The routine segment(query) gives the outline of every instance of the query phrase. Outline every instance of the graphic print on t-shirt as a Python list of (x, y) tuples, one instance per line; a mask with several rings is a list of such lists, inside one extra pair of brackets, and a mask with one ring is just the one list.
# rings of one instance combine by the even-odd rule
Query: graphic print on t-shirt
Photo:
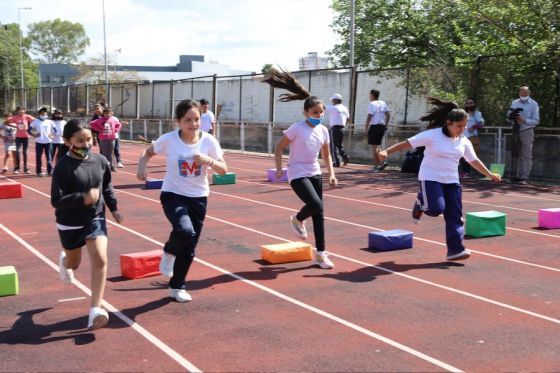
[(183, 156), (178, 159), (179, 175), (183, 177), (194, 177), (202, 175), (202, 165), (198, 164), (194, 161), (192, 156)]

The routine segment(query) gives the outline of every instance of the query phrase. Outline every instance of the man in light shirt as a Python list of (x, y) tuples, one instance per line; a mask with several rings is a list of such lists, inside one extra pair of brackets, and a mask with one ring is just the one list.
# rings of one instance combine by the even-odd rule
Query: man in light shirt
[(391, 112), (387, 104), (383, 101), (379, 99), (380, 93), (378, 90), (372, 89), (370, 92), (370, 98), (371, 102), (368, 106), (367, 117), (365, 124), (365, 131), (367, 138), (368, 144), (372, 146), (372, 152), (374, 172), (378, 172), (382, 170), (387, 166), (386, 162), (382, 162), (378, 157), (379, 147), (382, 143), (382, 140), (389, 122)]
[[(519, 92), (519, 98), (512, 101), (507, 114), (507, 120), (513, 127), (514, 134), (517, 134), (518, 142), (512, 150), (512, 169), (511, 180), (516, 183), (523, 184), (527, 184), (530, 174), (532, 166), (532, 152), (534, 140), (534, 128), (538, 125), (540, 120), (538, 103), (530, 97), (530, 91), (528, 86), (521, 86)], [(520, 109), (518, 113), (514, 114), (516, 109)]]
[(333, 167), (340, 167), (340, 158), (342, 158), (344, 167), (349, 161), (349, 158), (343, 146), (344, 130), (349, 117), (349, 111), (342, 103), (342, 96), (339, 94), (334, 94), (331, 98), (332, 105), (326, 105), (326, 111), (329, 116), (329, 123), (331, 142), (331, 153), (333, 157)]
[(200, 130), (201, 130), (210, 134), (213, 135), (215, 129), (215, 125), (216, 121), (213, 112), (208, 109), (210, 103), (205, 99), (201, 99), (200, 102), (201, 113), (200, 122)]

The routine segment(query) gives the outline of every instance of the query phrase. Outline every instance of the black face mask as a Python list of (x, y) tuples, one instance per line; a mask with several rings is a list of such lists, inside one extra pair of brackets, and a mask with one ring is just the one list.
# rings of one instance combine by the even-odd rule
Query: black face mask
[(475, 109), (475, 105), (468, 105), (467, 107), (467, 105), (463, 108), (468, 111), (469, 110), (473, 110)]
[(63, 117), (53, 117), (53, 120), (58, 120), (56, 121), (63, 120)]

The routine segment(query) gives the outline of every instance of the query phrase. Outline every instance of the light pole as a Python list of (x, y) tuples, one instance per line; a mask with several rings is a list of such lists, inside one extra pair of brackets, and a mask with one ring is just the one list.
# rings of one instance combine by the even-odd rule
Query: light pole
[(18, 18), (19, 34), (19, 38), (20, 60), (20, 72), (21, 76), (20, 77), (21, 81), (20, 84), (22, 95), (22, 103), (25, 108), (24, 81), (23, 56), (22, 34), (21, 17), (20, 12), (21, 14), (21, 10), (30, 10), (33, 8), (29, 7), (21, 7), (19, 8), (18, 9)]
[[(106, 90), (106, 98), (108, 98), (107, 94), (109, 89), (108, 68), (107, 56), (106, 37), (106, 30), (105, 9), (105, 0), (102, 0), (103, 20), (103, 29), (104, 51), (104, 61), (105, 69), (104, 73)], [(105, 103), (109, 105), (109, 102)]]

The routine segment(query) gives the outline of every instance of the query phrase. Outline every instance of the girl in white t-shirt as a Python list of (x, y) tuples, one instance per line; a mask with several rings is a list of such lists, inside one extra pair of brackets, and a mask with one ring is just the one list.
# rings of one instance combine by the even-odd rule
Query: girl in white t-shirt
[(65, 154), (67, 153), (69, 149), (64, 143), (63, 136), (64, 128), (67, 122), (63, 118), (63, 112), (59, 109), (55, 109), (52, 116), (52, 120), (54, 124), (53, 130), (52, 145), (52, 158), (55, 163)]
[(287, 170), (290, 185), (296, 194), (305, 204), (297, 214), (290, 217), (290, 224), (296, 236), (302, 239), (307, 239), (307, 232), (303, 220), (312, 217), (317, 251), (316, 256), (316, 264), (325, 269), (330, 269), (334, 267), (325, 250), (324, 225), (324, 220), (322, 196), (322, 177), (318, 159), (319, 151), (329, 173), (329, 184), (334, 188), (337, 183), (334, 172), (329, 143), (329, 135), (327, 127), (321, 124), (324, 111), (324, 104), (315, 96), (311, 96), (308, 92), (290, 72), (274, 70), (262, 81), (274, 87), (286, 89), (293, 93), (280, 95), (280, 101), (304, 100), (304, 110), (305, 120), (295, 123), (289, 127), (275, 149), (275, 158), (278, 178), (282, 178), (282, 155), (285, 148), (290, 146), (290, 152)]
[(418, 223), (423, 213), (429, 216), (437, 216), (443, 213), (446, 227), (447, 260), (463, 260), (469, 258), (472, 253), (463, 246), (463, 239), (464, 231), (462, 217), (462, 191), (459, 181), (458, 168), (459, 160), (463, 157), (479, 172), (496, 182), (502, 181), (500, 176), (489, 171), (482, 162), (478, 159), (468, 138), (463, 134), (467, 123), (467, 113), (462, 109), (458, 109), (457, 105), (431, 98), (431, 102), (437, 106), (430, 113), (421, 119), (430, 121), (429, 129), (414, 136), (405, 141), (396, 144), (379, 153), (380, 159), (385, 160), (391, 153), (417, 147), (424, 146), (425, 150), (418, 177), (420, 182), (420, 191), (412, 211), (413, 222)]
[(200, 130), (200, 107), (197, 101), (185, 100), (179, 103), (175, 109), (175, 116), (179, 129), (165, 134), (143, 151), (138, 164), (137, 174), (138, 180), (147, 180), (146, 166), (151, 157), (158, 154), (166, 156), (166, 171), (162, 185), (160, 199), (165, 215), (173, 227), (161, 257), (160, 272), (169, 278), (170, 296), (180, 302), (187, 302), (192, 299), (185, 289), (185, 279), (195, 255), (195, 249), (200, 236), (206, 213), (209, 184), (206, 171), (210, 167), (216, 172), (223, 175), (227, 172), (227, 166), (223, 158), (223, 151), (214, 137)]

